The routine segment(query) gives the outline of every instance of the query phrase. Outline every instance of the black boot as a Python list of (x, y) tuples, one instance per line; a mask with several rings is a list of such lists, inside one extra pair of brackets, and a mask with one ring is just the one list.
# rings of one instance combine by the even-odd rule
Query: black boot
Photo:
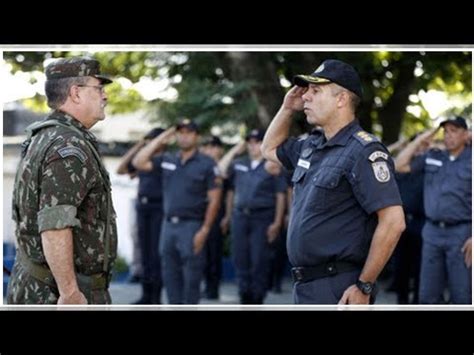
[(152, 283), (148, 282), (142, 282), (142, 295), (140, 299), (133, 303), (134, 304), (152, 304)]
[(252, 295), (249, 293), (243, 293), (241, 294), (240, 295), (240, 303), (243, 304), (252, 304)]
[(161, 284), (157, 283), (153, 283), (152, 286), (152, 292), (151, 303), (154, 304), (161, 304), (161, 288), (162, 290)]
[(250, 300), (250, 304), (263, 304), (263, 299), (264, 297), (262, 296), (252, 295)]

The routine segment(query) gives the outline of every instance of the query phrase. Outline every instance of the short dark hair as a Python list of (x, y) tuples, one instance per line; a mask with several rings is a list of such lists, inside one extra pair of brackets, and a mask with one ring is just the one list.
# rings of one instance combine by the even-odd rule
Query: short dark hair
[(66, 102), (69, 92), (70, 88), (74, 85), (83, 85), (87, 84), (88, 77), (69, 77), (71, 78), (66, 78), (47, 80), (45, 84), (45, 92), (47, 99), (47, 103), (49, 107), (53, 109), (57, 109)]

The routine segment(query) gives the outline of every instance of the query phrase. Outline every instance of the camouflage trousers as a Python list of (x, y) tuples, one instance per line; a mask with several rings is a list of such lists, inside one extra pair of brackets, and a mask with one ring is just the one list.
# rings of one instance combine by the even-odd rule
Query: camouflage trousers
[[(9, 281), (7, 293), (7, 304), (57, 304), (59, 293), (58, 289), (50, 286), (34, 278), (28, 274), (18, 262), (15, 262)], [(87, 290), (81, 289), (85, 296), (89, 304), (111, 304), (111, 298), (108, 290)]]

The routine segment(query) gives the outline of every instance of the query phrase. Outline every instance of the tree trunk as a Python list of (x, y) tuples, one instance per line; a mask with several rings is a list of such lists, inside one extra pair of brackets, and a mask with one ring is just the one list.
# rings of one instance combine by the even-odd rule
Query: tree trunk
[(248, 117), (247, 122), (249, 128), (267, 128), (280, 106), (284, 96), (284, 92), (280, 84), (277, 73), (277, 69), (273, 61), (272, 53), (227, 52), (227, 56), (230, 63), (231, 75), (234, 81), (250, 81), (254, 84), (252, 84), (248, 94), (257, 105), (257, 123), (254, 117)]
[(398, 64), (399, 71), (397, 79), (393, 86), (394, 87), (394, 91), (391, 97), (380, 111), (379, 116), (380, 122), (383, 128), (382, 141), (387, 145), (397, 141), (400, 133), (403, 119), (408, 103), (410, 93), (411, 94), (415, 84), (415, 80), (414, 71), (418, 55), (414, 54), (411, 55), (407, 53), (407, 58)]

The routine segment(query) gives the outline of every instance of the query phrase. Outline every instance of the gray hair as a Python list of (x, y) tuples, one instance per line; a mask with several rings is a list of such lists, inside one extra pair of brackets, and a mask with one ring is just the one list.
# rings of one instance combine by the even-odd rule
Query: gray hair
[(59, 79), (47, 80), (45, 84), (45, 91), (47, 99), (47, 103), (49, 107), (53, 109), (57, 109), (66, 102), (69, 92), (70, 88), (74, 85), (83, 85), (87, 84), (88, 77), (72, 77), (68, 78), (63, 78)]
[(361, 101), (361, 99), (354, 93), (334, 83), (332, 84), (334, 84), (331, 88), (331, 92), (333, 96), (335, 96), (344, 91), (349, 95), (350, 103), (353, 112), (357, 112), (356, 111)]

